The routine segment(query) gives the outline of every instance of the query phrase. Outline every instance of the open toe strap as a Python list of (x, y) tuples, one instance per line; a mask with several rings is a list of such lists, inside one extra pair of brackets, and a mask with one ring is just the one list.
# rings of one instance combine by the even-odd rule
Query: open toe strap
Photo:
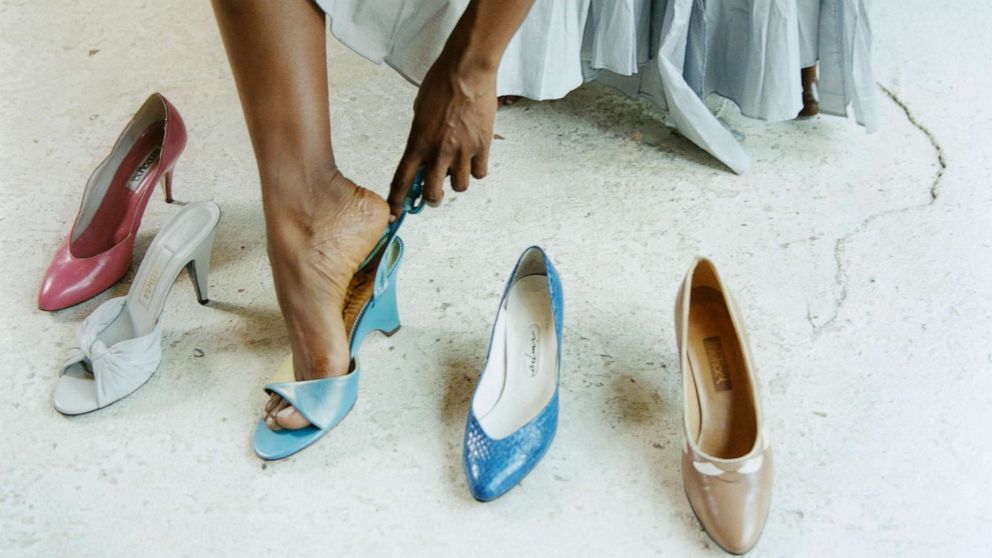
[(95, 382), (97, 403), (99, 407), (105, 406), (135, 391), (155, 372), (161, 360), (161, 343), (162, 329), (160, 321), (148, 335), (125, 340), (108, 347), (104, 342), (98, 339), (99, 335), (118, 318), (124, 309), (126, 297), (117, 297), (106, 301), (84, 320), (78, 332), (78, 346), (71, 349), (62, 369), (62, 375), (78, 364), (92, 374)]
[(357, 398), (359, 373), (356, 363), (354, 370), (347, 375), (317, 380), (276, 383), (265, 385), (265, 392), (277, 394), (290, 404), (315, 427), (322, 430), (333, 428), (352, 408)]

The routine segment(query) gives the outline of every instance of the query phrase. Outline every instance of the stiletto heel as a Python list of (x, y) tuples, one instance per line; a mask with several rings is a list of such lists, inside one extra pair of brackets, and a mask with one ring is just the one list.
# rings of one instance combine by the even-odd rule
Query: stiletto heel
[(199, 246), (186, 266), (187, 271), (195, 290), (198, 301), (201, 305), (209, 304), (208, 281), (209, 265), (216, 229), (205, 239), (204, 243)]
[(173, 179), (174, 167), (165, 172), (163, 179), (163, 184), (165, 195), (165, 201), (170, 204), (174, 202), (173, 194), (172, 193)]
[(161, 358), (162, 313), (168, 293), (183, 268), (196, 268), (190, 272), (198, 291), (206, 297), (206, 277), (213, 238), (220, 216), (220, 209), (211, 202), (196, 202), (186, 206), (159, 232), (149, 247), (127, 295), (111, 299), (102, 304), (83, 322), (78, 335), (79, 346), (73, 349), (64, 364), (53, 398), (54, 408), (66, 415), (83, 414), (102, 408), (132, 393), (144, 384), (158, 368)]
[(77, 304), (109, 288), (128, 272), (131, 266), (133, 248), (147, 204), (159, 182), (164, 179), (166, 200), (172, 202), (172, 170), (186, 144), (187, 133), (181, 117), (175, 107), (157, 92), (149, 97), (121, 133), (111, 152), (96, 168), (87, 182), (76, 218), (67, 236), (57, 250), (43, 278), (38, 297), (38, 307), (43, 310), (54, 311)]

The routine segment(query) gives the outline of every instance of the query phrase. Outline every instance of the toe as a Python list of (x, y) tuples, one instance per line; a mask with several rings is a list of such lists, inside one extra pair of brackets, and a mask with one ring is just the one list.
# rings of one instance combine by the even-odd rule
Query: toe
[(269, 417), (282, 401), (282, 398), (277, 394), (273, 393), (264, 408), (263, 414), (263, 418)]
[(309, 421), (305, 418), (294, 408), (290, 406), (288, 406), (275, 413), (275, 419), (278, 425), (286, 429), (299, 429), (304, 428), (310, 425)]
[(286, 408), (290, 406), (289, 402), (285, 400), (280, 399), (277, 405), (275, 405), (268, 415), (272, 418), (275, 419), (279, 412)]
[(265, 423), (268, 428), (273, 431), (278, 431), (282, 429), (278, 424), (273, 416), (269, 416), (265, 418)]

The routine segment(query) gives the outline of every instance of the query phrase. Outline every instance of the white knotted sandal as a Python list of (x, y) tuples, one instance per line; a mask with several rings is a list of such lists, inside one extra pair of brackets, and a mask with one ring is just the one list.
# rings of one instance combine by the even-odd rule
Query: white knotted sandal
[(103, 303), (82, 323), (78, 335), (79, 346), (72, 349), (63, 366), (53, 398), (54, 408), (65, 415), (78, 415), (102, 408), (134, 392), (150, 378), (160, 364), (162, 326), (160, 318), (167, 296), (180, 272), (185, 268), (189, 273), (201, 304), (208, 303), (207, 280), (209, 261), (220, 213), (219, 207), (211, 202), (196, 202), (186, 206), (158, 233), (149, 247), (126, 296), (113, 298)]

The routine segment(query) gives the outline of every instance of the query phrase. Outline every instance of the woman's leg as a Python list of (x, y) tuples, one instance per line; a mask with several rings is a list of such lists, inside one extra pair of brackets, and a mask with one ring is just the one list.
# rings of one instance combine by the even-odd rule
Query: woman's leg
[[(314, 379), (348, 373), (350, 358), (342, 314), (349, 282), (360, 264), (375, 245), (388, 220), (389, 208), (380, 196), (354, 184), (337, 170), (332, 150), (328, 102), (324, 13), (310, 0), (212, 0), (236, 82), (259, 169), (269, 257), (279, 304), (287, 326), (297, 380)], [(262, 412), (271, 428), (301, 428), (309, 423), (275, 395)]]

